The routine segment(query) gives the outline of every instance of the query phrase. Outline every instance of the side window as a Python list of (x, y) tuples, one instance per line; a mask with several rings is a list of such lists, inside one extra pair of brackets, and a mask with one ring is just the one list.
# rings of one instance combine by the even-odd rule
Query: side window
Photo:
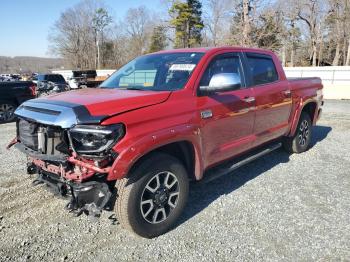
[(242, 74), (241, 58), (237, 55), (220, 55), (211, 62), (204, 73), (202, 77), (200, 82), (200, 86), (209, 86), (210, 81), (212, 77), (216, 74), (225, 73), (237, 73), (241, 80), (241, 83), (243, 83)]
[(278, 74), (275, 67), (274, 63), (271, 57), (265, 56), (253, 55), (247, 54), (248, 64), (251, 74), (253, 83), (251, 83), (255, 86), (256, 85), (261, 85), (270, 83), (274, 82), (278, 80)]

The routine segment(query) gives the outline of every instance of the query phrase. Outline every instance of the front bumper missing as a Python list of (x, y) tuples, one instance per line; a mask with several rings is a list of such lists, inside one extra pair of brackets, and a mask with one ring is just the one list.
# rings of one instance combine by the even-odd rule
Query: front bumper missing
[(94, 181), (89, 181), (91, 182), (86, 182), (82, 184), (74, 184), (74, 186), (71, 186), (71, 192), (72, 196), (71, 201), (66, 205), (67, 209), (75, 213), (77, 216), (83, 213), (95, 217), (99, 217), (103, 209), (109, 201), (112, 194), (109, 189), (108, 184)]
[[(20, 151), (24, 153), (28, 156), (28, 161), (41, 169), (45, 171), (50, 172), (63, 177), (68, 180), (72, 180), (80, 182), (84, 180), (88, 179), (97, 173), (102, 174), (106, 174), (110, 172), (111, 167), (103, 167), (103, 168), (96, 166), (92, 163), (85, 162), (80, 160), (73, 156), (61, 155), (54, 155), (52, 156), (44, 154), (41, 154), (25, 146), (15, 139), (8, 145), (8, 149), (13, 146)], [(69, 163), (75, 166), (79, 167), (79, 172), (74, 171), (70, 170), (67, 170), (63, 167)], [(52, 164), (47, 163), (46, 161), (51, 161), (59, 163), (59, 166)]]
[(104, 182), (92, 181), (80, 183), (77, 183), (69, 181), (65, 181), (56, 175), (45, 171), (39, 171), (38, 176), (33, 182), (34, 185), (42, 184), (46, 184), (51, 192), (55, 194), (64, 197), (70, 197), (70, 200), (66, 207), (68, 210), (78, 216), (84, 213), (87, 215), (94, 217), (99, 217), (102, 211), (106, 206), (110, 199), (112, 195), (108, 185)]
[[(7, 148), (8, 150), (13, 146), (21, 152), (26, 154), (28, 158), (29, 163), (32, 163), (36, 166), (45, 171), (50, 172), (65, 178), (65, 179), (70, 180), (81, 182), (90, 178), (97, 173), (100, 174), (106, 174), (110, 172), (111, 168), (110, 166), (106, 166), (106, 163), (102, 164), (103, 168), (97, 165), (92, 161), (87, 162), (79, 159), (75, 153), (71, 156), (62, 154), (52, 155), (42, 154), (25, 146), (16, 138), (8, 144)], [(69, 164), (78, 167), (78, 170), (67, 170), (63, 167)], [(52, 164), (47, 163), (47, 161), (59, 163), (59, 166)], [(103, 161), (99, 161), (98, 163), (103, 163)]]
[(36, 185), (45, 183), (53, 194), (71, 198), (66, 208), (78, 216), (84, 213), (94, 217), (99, 217), (109, 201), (112, 195), (111, 191), (108, 184), (104, 182), (106, 176), (112, 167), (107, 166), (107, 160), (98, 162), (96, 161), (89, 161), (79, 158), (74, 154), (71, 156), (61, 154), (51, 155), (42, 154), (25, 146), (15, 138), (8, 146), (8, 148), (14, 146), (19, 150), (27, 155), (28, 162), (27, 165), (27, 174), (39, 174), (32, 184)]
[(91, 161), (78, 157), (75, 153), (71, 156), (67, 155), (59, 154), (52, 155), (42, 154), (25, 146), (15, 138), (10, 143), (7, 148), (14, 146), (19, 150), (27, 155), (28, 162), (27, 169), (27, 174), (38, 174), (38, 177), (34, 180), (33, 185), (46, 184), (52, 193), (65, 197), (70, 197), (70, 201), (65, 207), (78, 216), (84, 213), (93, 217), (99, 217), (109, 201), (112, 195), (109, 185), (105, 181), (105, 177), (109, 172), (111, 167), (107, 166), (109, 159), (98, 161)]

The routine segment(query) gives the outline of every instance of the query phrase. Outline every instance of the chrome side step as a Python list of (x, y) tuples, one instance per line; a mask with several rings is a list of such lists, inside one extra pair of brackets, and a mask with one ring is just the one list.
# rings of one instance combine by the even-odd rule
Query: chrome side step
[(278, 142), (280, 143), (271, 144), (262, 148), (257, 149), (236, 159), (234, 159), (230, 162), (225, 165), (221, 165), (217, 167), (215, 167), (211, 169), (206, 172), (204, 178), (200, 181), (198, 182), (203, 183), (207, 183), (228, 174), (237, 169), (273, 151), (281, 147), (282, 143)]

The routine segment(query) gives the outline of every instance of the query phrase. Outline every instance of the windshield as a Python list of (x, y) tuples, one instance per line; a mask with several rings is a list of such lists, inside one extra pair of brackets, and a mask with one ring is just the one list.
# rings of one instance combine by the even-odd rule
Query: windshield
[(101, 84), (100, 88), (109, 88), (132, 89), (140, 90), (169, 91), (181, 89), (184, 87), (194, 69), (205, 53), (191, 53), (176, 53), (154, 54), (139, 57), (133, 60), (121, 68), (105, 81)]

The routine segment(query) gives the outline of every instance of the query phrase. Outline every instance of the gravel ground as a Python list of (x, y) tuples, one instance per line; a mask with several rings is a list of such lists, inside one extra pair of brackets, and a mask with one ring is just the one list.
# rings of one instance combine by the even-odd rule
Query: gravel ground
[(99, 221), (92, 221), (86, 216), (74, 217), (63, 209), (67, 200), (55, 198), (41, 186), (35, 187), (31, 186), (32, 177), (25, 174), (25, 157), (14, 149), (7, 152), (5, 146), (14, 135), (14, 124), (5, 124), (0, 126), (0, 196), (0, 261), (14, 260), (87, 261), (136, 260), (196, 261), (269, 260), (308, 261), (312, 260), (331, 261), (350, 260), (350, 116), (350, 101), (326, 101), (323, 117), (314, 129), (313, 147), (304, 154), (289, 156), (280, 149), (238, 170), (232, 174), (207, 184), (195, 184), (191, 186), (190, 199), (185, 212), (176, 228), (163, 236), (150, 240), (140, 238), (123, 229), (113, 218), (113, 213), (105, 211)]

